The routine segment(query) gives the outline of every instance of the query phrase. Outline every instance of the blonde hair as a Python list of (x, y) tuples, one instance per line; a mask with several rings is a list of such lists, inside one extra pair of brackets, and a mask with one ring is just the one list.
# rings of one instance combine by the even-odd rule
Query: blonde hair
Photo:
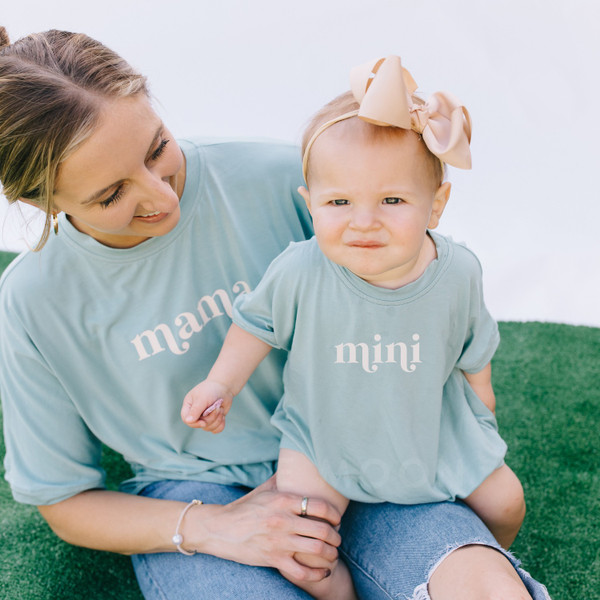
[[(358, 110), (360, 106), (353, 96), (352, 92), (348, 91), (336, 97), (320, 109), (310, 120), (303, 134), (301, 144), (302, 157), (304, 156), (310, 141), (313, 136), (321, 126), (345, 114)], [(360, 127), (372, 139), (378, 139), (406, 135), (408, 130), (390, 126), (380, 126), (372, 124), (357, 118), (352, 118), (338, 122), (336, 126)], [(423, 143), (423, 148), (431, 168), (432, 178), (440, 185), (444, 179), (445, 168), (439, 159)], [(413, 94), (412, 99), (415, 104), (423, 105), (424, 101), (419, 97)], [(307, 164), (307, 178), (310, 171), (310, 155)]]
[(47, 240), (50, 231), (53, 208), (53, 192), (60, 165), (77, 147), (91, 135), (98, 121), (102, 104), (107, 100), (148, 93), (146, 78), (134, 71), (128, 63), (113, 51), (87, 35), (55, 30), (29, 35), (11, 45), (5, 28), (0, 26), (0, 180), (3, 192), (10, 204), (22, 198), (32, 202), (46, 213), (46, 220), (42, 236), (35, 249), (40, 250)]

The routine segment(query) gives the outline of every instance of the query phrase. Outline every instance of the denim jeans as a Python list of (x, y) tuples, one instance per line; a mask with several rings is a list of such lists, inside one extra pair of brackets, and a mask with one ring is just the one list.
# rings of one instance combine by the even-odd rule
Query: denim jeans
[[(519, 563), (511, 554), (501, 550), (487, 529), (474, 513), (462, 503), (443, 503), (403, 506), (386, 503), (370, 504), (351, 502), (344, 516), (340, 531), (343, 541), (340, 551), (351, 572), (358, 595), (363, 600), (395, 599), (402, 600), (428, 600), (427, 584), (432, 571), (452, 550), (468, 544), (481, 544), (500, 549), (513, 564), (534, 600), (550, 600), (546, 589), (519, 567)], [(287, 581), (275, 569), (247, 566), (205, 554), (190, 557), (175, 552), (132, 556), (132, 561), (141, 590), (147, 600), (263, 600), (273, 598), (279, 600), (308, 600), (310, 596)], [(162, 481), (149, 486), (142, 492), (145, 496), (189, 502), (195, 497), (206, 503), (226, 504), (242, 496), (247, 490), (237, 487), (189, 481)]]

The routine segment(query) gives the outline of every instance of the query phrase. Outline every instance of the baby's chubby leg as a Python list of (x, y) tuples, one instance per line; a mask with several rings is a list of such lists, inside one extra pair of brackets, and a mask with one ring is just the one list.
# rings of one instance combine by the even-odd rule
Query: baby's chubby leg
[(338, 492), (323, 479), (314, 464), (302, 453), (286, 448), (280, 449), (276, 480), (278, 491), (294, 493), (306, 497), (320, 498), (329, 502), (343, 515), (348, 505), (348, 499)]
[(476, 490), (463, 500), (483, 521), (500, 544), (507, 550), (516, 537), (521, 526), (525, 515), (525, 503), (523, 489), (519, 479), (507, 465), (503, 465), (491, 473)]
[[(279, 491), (297, 494), (309, 499), (305, 506), (307, 518), (310, 518), (310, 498), (318, 498), (325, 500), (331, 504), (343, 515), (349, 501), (328, 484), (320, 475), (313, 463), (303, 454), (287, 448), (281, 448), (276, 478), (277, 487)], [(356, 596), (350, 574), (343, 561), (339, 561), (329, 577), (319, 582), (299, 582), (290, 577), (286, 573), (282, 573), (285, 577), (306, 591), (319, 600), (356, 600)], [(313, 556), (297, 553), (294, 558), (299, 562), (308, 566), (321, 566), (313, 563)]]

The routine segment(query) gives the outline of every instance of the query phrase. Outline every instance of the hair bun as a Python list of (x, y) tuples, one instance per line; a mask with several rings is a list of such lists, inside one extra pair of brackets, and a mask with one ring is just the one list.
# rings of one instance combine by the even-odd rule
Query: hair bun
[(5, 27), (1, 26), (0, 27), (0, 48), (5, 46), (9, 46), (10, 44), (10, 39), (7, 31)]

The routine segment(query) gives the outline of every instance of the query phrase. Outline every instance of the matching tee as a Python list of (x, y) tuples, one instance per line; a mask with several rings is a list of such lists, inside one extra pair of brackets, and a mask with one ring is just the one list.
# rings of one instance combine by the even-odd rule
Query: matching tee
[(314, 240), (293, 244), (272, 263), (257, 289), (236, 299), (233, 321), (272, 346), (289, 352), (284, 372), (284, 396), (272, 420), (282, 434), (282, 446), (304, 453), (314, 463), (325, 480), (346, 497), (365, 502), (385, 501), (406, 504), (451, 500), (469, 495), (491, 472), (502, 464), (506, 446), (497, 431), (495, 418), (468, 385), (462, 371), (477, 373), (491, 360), (499, 341), (498, 329), (483, 303), (480, 263), (469, 250), (431, 231), (438, 255), (418, 280), (395, 291), (373, 286), (325, 257)]
[(298, 148), (292, 145), (257, 141), (181, 141), (187, 164), (180, 223), (169, 233), (128, 249), (109, 248), (75, 229), (61, 214), (58, 236), (52, 235), (41, 253), (24, 252), (8, 267), (0, 283), (0, 391), (4, 421), (6, 477), (17, 501), (38, 505), (55, 503), (85, 490), (104, 486), (104, 476), (100, 464), (102, 442), (123, 455), (133, 469), (133, 478), (124, 484), (124, 491), (136, 492), (152, 481), (167, 479), (193, 479), (226, 484), (259, 485), (274, 472), (280, 434), (269, 421), (282, 393), (281, 375), (285, 353), (272, 351), (237, 398), (224, 432), (218, 436), (189, 428), (179, 418), (184, 395), (209, 373), (231, 321), (231, 307), (237, 296), (255, 287), (271, 261), (293, 241), (312, 236), (310, 216), (296, 188), (302, 183)]

